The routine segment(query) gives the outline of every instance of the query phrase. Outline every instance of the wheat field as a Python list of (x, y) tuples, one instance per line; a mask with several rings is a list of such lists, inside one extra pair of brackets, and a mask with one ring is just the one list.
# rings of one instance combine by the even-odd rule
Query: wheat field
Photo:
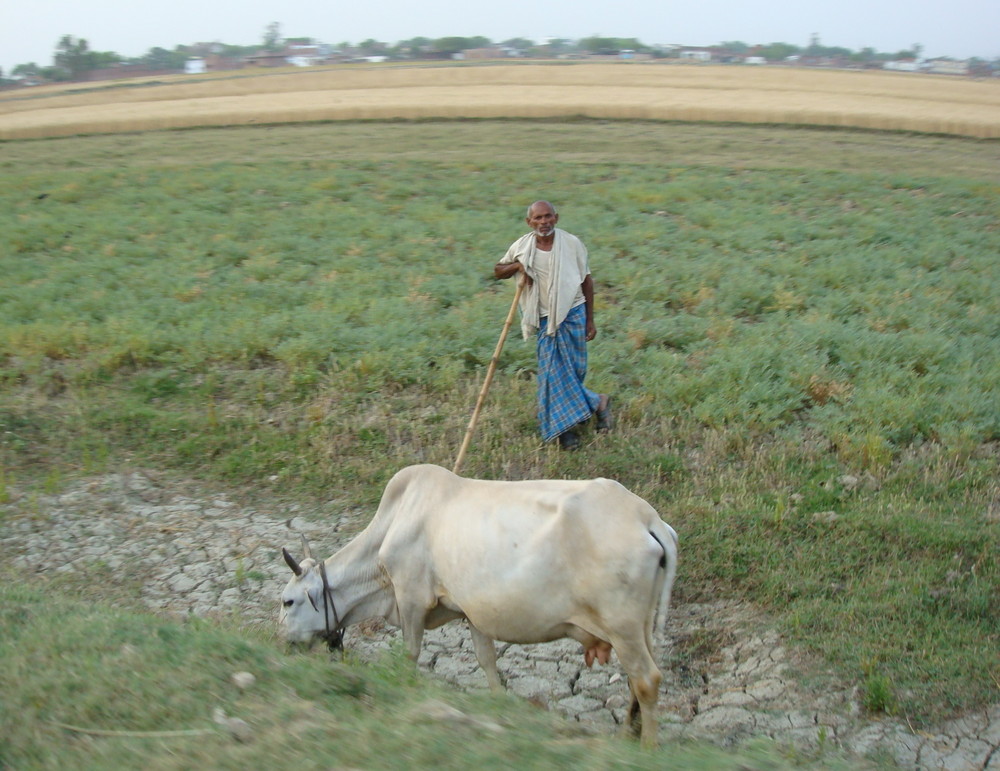
[(306, 70), (286, 69), (67, 86), (52, 86), (0, 95), (0, 140), (197, 127), (355, 120), (402, 120), (480, 118), (588, 118), (824, 126), (928, 133), (983, 138), (1000, 138), (1000, 81), (874, 71), (841, 71), (778, 67), (741, 67), (622, 62), (606, 63), (457, 64), (448, 66), (346, 65)]

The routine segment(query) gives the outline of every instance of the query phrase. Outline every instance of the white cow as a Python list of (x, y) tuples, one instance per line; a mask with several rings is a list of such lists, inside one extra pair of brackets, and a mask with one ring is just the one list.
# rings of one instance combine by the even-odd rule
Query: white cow
[(628, 722), (640, 711), (643, 744), (655, 745), (657, 733), (656, 707), (661, 674), (653, 659), (653, 632), (657, 616), (663, 629), (677, 565), (677, 536), (650, 505), (613, 480), (486, 481), (462, 478), (439, 466), (419, 465), (402, 469), (388, 483), (376, 514), (369, 526), (345, 547), (321, 563), (308, 553), (300, 564), (283, 548), (284, 558), (295, 574), (282, 593), (281, 622), (289, 642), (309, 642), (319, 637), (339, 645), (343, 628), (377, 616), (401, 628), (412, 658), (419, 656), (423, 632), (456, 619), (467, 619), (478, 660), (492, 689), (502, 688), (496, 665), (495, 640), (531, 644), (569, 637), (583, 643), (587, 665), (596, 659), (605, 664), (614, 648), (629, 679), (633, 699)]

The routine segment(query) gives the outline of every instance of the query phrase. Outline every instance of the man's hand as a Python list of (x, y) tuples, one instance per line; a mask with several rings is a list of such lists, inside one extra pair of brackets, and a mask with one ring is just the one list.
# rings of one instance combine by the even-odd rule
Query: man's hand
[(523, 264), (518, 261), (510, 263), (497, 263), (494, 269), (494, 276), (498, 279), (507, 279), (519, 273), (523, 275), (517, 280), (525, 289), (529, 287), (533, 284), (533, 280), (527, 273)]
[(591, 341), (595, 338), (597, 334), (597, 330), (595, 325), (592, 321), (588, 321), (586, 325), (586, 341)]

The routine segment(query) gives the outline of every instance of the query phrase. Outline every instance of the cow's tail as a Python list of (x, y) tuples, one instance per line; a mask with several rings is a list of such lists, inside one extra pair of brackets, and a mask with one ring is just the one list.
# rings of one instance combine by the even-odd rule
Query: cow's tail
[(665, 632), (668, 613), (672, 591), (677, 569), (678, 551), (678, 537), (674, 529), (662, 520), (658, 520), (659, 524), (654, 526), (650, 534), (660, 545), (664, 553), (659, 565), (661, 582), (654, 626), (654, 629), (661, 634)]

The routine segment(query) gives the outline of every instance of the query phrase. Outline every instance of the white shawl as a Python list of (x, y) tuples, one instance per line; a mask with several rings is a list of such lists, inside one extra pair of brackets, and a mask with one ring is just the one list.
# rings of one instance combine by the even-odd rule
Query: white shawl
[[(584, 280), (589, 273), (588, 253), (581, 240), (568, 232), (556, 228), (552, 251), (550, 288), (548, 300), (549, 316), (546, 335), (554, 336), (559, 326), (573, 307), (573, 302)], [(528, 276), (532, 278), (532, 285), (524, 289), (520, 297), (521, 327), (525, 340), (537, 333), (540, 325), (538, 287), (533, 270), (536, 251), (536, 234), (532, 232), (521, 237), (510, 246), (500, 263), (521, 262)]]

